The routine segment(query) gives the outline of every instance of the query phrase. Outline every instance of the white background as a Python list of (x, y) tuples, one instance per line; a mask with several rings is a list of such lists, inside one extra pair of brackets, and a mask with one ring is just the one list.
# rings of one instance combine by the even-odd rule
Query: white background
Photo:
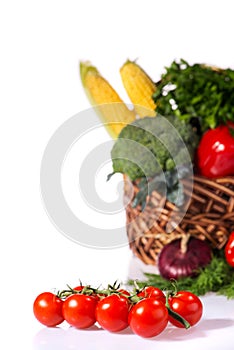
[[(141, 1), (90, 1), (55, 0), (25, 1), (8, 0), (0, 2), (0, 18), (1, 52), (0, 56), (1, 176), (1, 243), (0, 247), (1, 271), (1, 340), (1, 346), (5, 342), (4, 349), (71, 349), (79, 347), (78, 333), (66, 333), (67, 342), (63, 343), (65, 338), (59, 333), (48, 337), (42, 326), (33, 318), (32, 304), (36, 295), (45, 290), (64, 287), (68, 283), (73, 285), (78, 283), (79, 278), (85, 283), (110, 283), (117, 279), (126, 281), (129, 267), (132, 263), (131, 254), (127, 246), (119, 249), (102, 251), (86, 248), (72, 242), (59, 233), (49, 219), (43, 207), (40, 192), (40, 162), (47, 143), (54, 132), (67, 119), (90, 106), (83, 91), (79, 77), (78, 64), (80, 60), (90, 60), (118, 91), (124, 101), (129, 102), (121, 83), (119, 69), (127, 58), (136, 59), (154, 80), (158, 79), (164, 67), (176, 58), (184, 58), (191, 62), (200, 62), (234, 68), (234, 53), (233, 40), (234, 26), (232, 1), (225, 0), (221, 1), (166, 1), (149, 0)], [(209, 339), (217, 341), (214, 334), (225, 329), (223, 336), (226, 340), (222, 349), (230, 349), (228, 317), (234, 319), (234, 305), (218, 297), (217, 302), (223, 303), (226, 307), (219, 306), (222, 315), (207, 314), (210, 319), (228, 315), (226, 321), (213, 323), (213, 329), (203, 323), (204, 331), (198, 340), (194, 328), (190, 344), (188, 335), (178, 334), (170, 339), (176, 344), (189, 343), (190, 348), (204, 345), (208, 349)], [(142, 346), (153, 346), (132, 335), (101, 335), (100, 345), (94, 332), (85, 333), (79, 337), (83, 349), (93, 349), (111, 346), (117, 349), (117, 343), (124, 340), (130, 349)], [(165, 346), (170, 345), (164, 336), (161, 340)], [(210, 311), (210, 299), (204, 298)]]

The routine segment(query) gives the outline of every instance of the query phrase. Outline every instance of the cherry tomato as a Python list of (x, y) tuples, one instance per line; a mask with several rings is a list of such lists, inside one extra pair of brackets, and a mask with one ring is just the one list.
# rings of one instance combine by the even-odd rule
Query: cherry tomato
[[(184, 318), (190, 325), (191, 326), (195, 325), (201, 318), (203, 311), (203, 307), (200, 299), (194, 294), (190, 292), (186, 291), (180, 291), (176, 293), (176, 295), (169, 298), (169, 302), (170, 308)], [(173, 318), (174, 317), (169, 316), (169, 321), (175, 326), (180, 328), (184, 328), (184, 326), (178, 321)]]
[(141, 300), (134, 305), (131, 309), (129, 313), (129, 323), (130, 327), (134, 333), (142, 337), (148, 338), (153, 337), (159, 334), (166, 328), (168, 321), (168, 311), (166, 307), (162, 302), (155, 298), (147, 298)]
[(201, 139), (197, 150), (196, 159), (197, 166), (199, 171), (201, 175), (211, 178), (217, 177), (221, 177), (230, 175), (234, 175), (234, 139), (233, 135), (234, 127), (234, 123), (229, 122), (225, 125), (221, 125), (215, 128), (216, 129), (211, 129), (205, 132)]
[(111, 332), (117, 332), (122, 330), (128, 327), (128, 319), (129, 303), (127, 298), (123, 296), (115, 294), (113, 294), (104, 298), (98, 302), (96, 310), (96, 319), (99, 324), (102, 328)]
[(160, 289), (156, 287), (151, 286), (147, 286), (137, 294), (139, 297), (146, 298), (155, 298), (159, 300), (165, 304), (165, 299), (166, 299), (164, 294), (161, 289)]
[(234, 267), (234, 230), (230, 235), (227, 243), (225, 247), (225, 257), (227, 262), (230, 266)]
[(83, 294), (73, 294), (68, 297), (64, 302), (63, 307), (63, 315), (65, 320), (72, 326), (81, 329), (87, 328), (93, 325), (96, 321), (95, 315), (95, 311), (97, 303), (97, 298)]
[(49, 327), (53, 327), (58, 325), (64, 321), (63, 312), (62, 314), (63, 301), (54, 294), (50, 292), (44, 292), (37, 296), (37, 297), (34, 302), (33, 307), (33, 311), (35, 316), (38, 321), (44, 325)]

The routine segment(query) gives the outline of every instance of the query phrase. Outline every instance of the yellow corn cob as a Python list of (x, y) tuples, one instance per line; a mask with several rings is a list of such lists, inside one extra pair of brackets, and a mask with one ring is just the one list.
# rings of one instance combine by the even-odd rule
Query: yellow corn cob
[(156, 106), (152, 98), (153, 93), (156, 91), (156, 86), (149, 76), (146, 73), (137, 63), (133, 61), (127, 60), (120, 69), (120, 73), (124, 87), (131, 101), (135, 106), (135, 110), (140, 117), (151, 116), (155, 116), (156, 114), (155, 110)]
[(113, 138), (117, 138), (120, 132), (125, 125), (132, 122), (135, 118), (135, 112), (129, 110), (117, 93), (105, 78), (103, 78), (99, 72), (96, 67), (92, 66), (89, 62), (80, 62), (80, 74), (82, 83), (88, 98), (91, 104), (95, 107), (97, 112), (100, 119), (104, 124), (106, 128), (109, 133)]

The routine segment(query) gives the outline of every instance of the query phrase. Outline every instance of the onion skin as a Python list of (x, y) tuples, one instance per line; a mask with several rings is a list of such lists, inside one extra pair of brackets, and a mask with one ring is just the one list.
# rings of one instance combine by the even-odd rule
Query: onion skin
[(185, 277), (194, 277), (198, 274), (198, 270), (204, 267), (209, 264), (212, 258), (212, 250), (208, 243), (197, 238), (191, 237), (184, 247), (181, 239), (177, 239), (164, 246), (160, 253), (158, 260), (158, 268), (161, 276), (166, 279), (177, 279)]

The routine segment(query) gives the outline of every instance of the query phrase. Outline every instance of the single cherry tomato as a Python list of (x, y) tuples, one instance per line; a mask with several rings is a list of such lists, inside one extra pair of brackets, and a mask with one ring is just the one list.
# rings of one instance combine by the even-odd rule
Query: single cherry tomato
[(65, 320), (72, 326), (81, 329), (87, 328), (93, 325), (96, 321), (95, 315), (95, 311), (97, 303), (97, 298), (83, 294), (73, 294), (68, 297), (64, 302), (63, 307), (63, 315)]
[(225, 125), (220, 125), (214, 129), (210, 129), (204, 133), (201, 139), (197, 150), (196, 159), (197, 167), (200, 174), (206, 177), (211, 178), (221, 177), (230, 175), (234, 175), (234, 138), (233, 134), (234, 130), (234, 123), (229, 122)]
[(153, 337), (159, 334), (166, 328), (168, 321), (168, 311), (165, 305), (159, 300), (155, 298), (147, 298), (141, 300), (134, 305), (131, 309), (129, 313), (129, 325), (133, 332), (138, 335), (146, 338)]
[[(175, 296), (169, 297), (169, 302), (170, 308), (184, 318), (190, 325), (191, 326), (195, 325), (201, 318), (203, 311), (203, 306), (200, 299), (194, 294), (190, 292), (186, 291), (178, 291)], [(180, 328), (184, 328), (184, 326), (178, 321), (173, 318), (174, 317), (169, 316), (169, 321), (175, 326)]]
[(102, 328), (111, 332), (117, 332), (122, 330), (128, 327), (128, 319), (129, 303), (127, 298), (123, 296), (117, 294), (113, 294), (104, 298), (98, 302), (96, 310), (96, 319), (99, 324)]
[(58, 297), (54, 294), (50, 292), (44, 292), (37, 296), (37, 297), (34, 302), (33, 307), (33, 311), (35, 316), (38, 321), (44, 325), (49, 327), (53, 327), (58, 325), (62, 323), (64, 321), (63, 312), (62, 314), (63, 301)]
[(138, 297), (145, 298), (155, 298), (159, 300), (165, 304), (166, 299), (164, 294), (161, 289), (158, 288), (153, 286), (147, 286), (141, 290), (137, 295)]
[(227, 243), (225, 247), (225, 257), (227, 262), (230, 266), (234, 267), (234, 230), (230, 235)]

